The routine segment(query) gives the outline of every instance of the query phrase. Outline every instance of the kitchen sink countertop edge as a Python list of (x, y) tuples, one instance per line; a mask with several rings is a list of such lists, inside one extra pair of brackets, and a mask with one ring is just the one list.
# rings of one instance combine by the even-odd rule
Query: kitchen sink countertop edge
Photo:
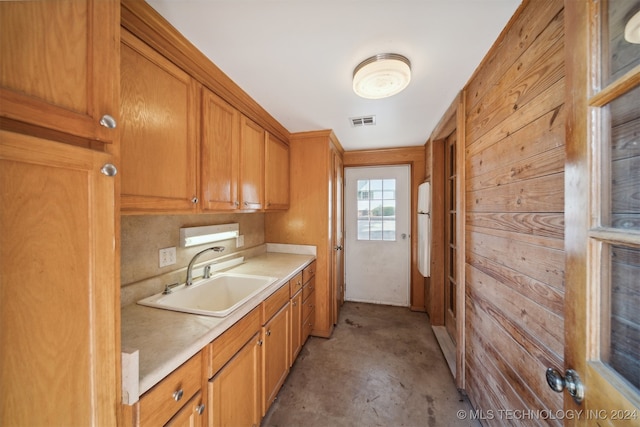
[(138, 366), (123, 362), (123, 378), (137, 376), (139, 380), (138, 389), (127, 390), (127, 382), (123, 380), (123, 394), (129, 404), (134, 403), (143, 393), (147, 391), (247, 314), (315, 259), (315, 255), (274, 252), (268, 252), (248, 259), (244, 263), (226, 271), (236, 273), (277, 277), (278, 279), (229, 315), (223, 318), (184, 313), (139, 305), (135, 303), (123, 307), (121, 312), (122, 346), (123, 352), (129, 353), (138, 350)]

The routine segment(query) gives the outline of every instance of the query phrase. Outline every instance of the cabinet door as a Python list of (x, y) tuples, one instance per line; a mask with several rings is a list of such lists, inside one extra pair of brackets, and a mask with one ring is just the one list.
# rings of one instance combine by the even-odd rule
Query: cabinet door
[(302, 292), (298, 291), (291, 300), (290, 343), (290, 361), (289, 366), (292, 366), (302, 347), (302, 306), (303, 308), (302, 299)]
[(288, 209), (289, 205), (289, 146), (276, 138), (269, 134), (266, 140), (265, 159), (265, 197), (267, 210), (275, 210)]
[(115, 272), (114, 232), (115, 226), (115, 178), (100, 173), (102, 166), (112, 158), (104, 153), (18, 134), (0, 131), (0, 297), (0, 364), (2, 371), (0, 378), (0, 425), (63, 425), (67, 426), (116, 425), (117, 389), (117, 366), (120, 356), (117, 352), (119, 305)]
[(196, 127), (198, 119), (197, 112), (197, 86), (191, 77), (127, 31), (123, 30), (121, 52), (121, 142), (122, 210), (136, 212), (192, 212), (196, 210), (197, 194), (196, 182), (197, 170), (197, 148)]
[(239, 148), (240, 114), (236, 109), (208, 90), (203, 88), (202, 93), (201, 153), (201, 191), (202, 209), (207, 210), (231, 210), (239, 208), (238, 189)]
[(30, 1), (0, 2), (0, 116), (26, 123), (89, 139), (111, 142), (117, 137), (116, 131), (100, 125), (101, 116), (108, 114), (117, 119), (119, 90), (118, 79), (119, 2), (114, 0), (87, 0), (83, 1)]
[(263, 337), (264, 342), (263, 351), (263, 383), (264, 393), (263, 410), (262, 415), (264, 415), (274, 400), (289, 371), (289, 325), (290, 319), (289, 304), (286, 304), (263, 328)]
[(175, 416), (164, 426), (167, 427), (205, 427), (204, 416), (204, 412), (205, 406), (203, 402), (202, 393), (198, 392), (181, 410), (177, 412)]
[(258, 426), (261, 418), (261, 401), (260, 397), (261, 387), (261, 346), (260, 333), (256, 333), (247, 343), (209, 383), (208, 405), (209, 411), (209, 425), (213, 427), (231, 427)]
[(262, 209), (264, 197), (264, 162), (265, 140), (265, 131), (258, 125), (246, 117), (242, 116), (241, 120), (240, 163), (240, 189), (241, 209), (251, 210)]

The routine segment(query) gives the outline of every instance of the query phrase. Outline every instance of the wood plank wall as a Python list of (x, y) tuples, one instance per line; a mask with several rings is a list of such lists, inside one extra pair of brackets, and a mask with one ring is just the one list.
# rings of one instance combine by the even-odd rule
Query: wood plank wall
[[(467, 85), (465, 157), (466, 245), (466, 375), (467, 393), (476, 408), (486, 410), (561, 410), (564, 396), (551, 391), (545, 382), (545, 369), (550, 366), (563, 369), (564, 335), (563, 305), (564, 301), (564, 130), (565, 119), (564, 96), (564, 17), (562, 0), (534, 0), (523, 4)], [(562, 425), (558, 420), (527, 420), (527, 425)], [(495, 418), (484, 422), (488, 425), (504, 425), (505, 421), (494, 411)]]

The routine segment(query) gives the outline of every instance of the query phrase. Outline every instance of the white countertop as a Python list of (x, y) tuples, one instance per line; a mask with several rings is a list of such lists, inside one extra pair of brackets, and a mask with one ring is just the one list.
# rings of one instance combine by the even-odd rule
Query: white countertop
[(123, 307), (121, 314), (123, 354), (138, 351), (138, 362), (136, 367), (123, 360), (123, 378), (133, 376), (137, 369), (139, 381), (138, 387), (126, 385), (130, 381), (123, 381), (123, 396), (129, 404), (135, 403), (139, 397), (203, 348), (253, 309), (316, 258), (314, 255), (269, 252), (247, 259), (244, 263), (226, 271), (238, 273), (277, 277), (279, 279), (227, 317), (221, 318), (184, 313), (132, 304)]

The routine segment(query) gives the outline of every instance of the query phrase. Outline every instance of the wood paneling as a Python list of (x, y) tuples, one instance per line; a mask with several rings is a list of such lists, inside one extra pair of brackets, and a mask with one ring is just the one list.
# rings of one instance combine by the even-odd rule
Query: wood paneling
[[(544, 380), (544, 370), (549, 366), (563, 366), (564, 342), (564, 173), (565, 151), (564, 13), (562, 0), (525, 1), (466, 87), (465, 187), (466, 217), (465, 231), (466, 327), (466, 391), (477, 409), (490, 410), (562, 410), (562, 395), (551, 392)], [(559, 420), (528, 420), (530, 425), (561, 425)], [(486, 420), (486, 425), (504, 425), (504, 419)]]

